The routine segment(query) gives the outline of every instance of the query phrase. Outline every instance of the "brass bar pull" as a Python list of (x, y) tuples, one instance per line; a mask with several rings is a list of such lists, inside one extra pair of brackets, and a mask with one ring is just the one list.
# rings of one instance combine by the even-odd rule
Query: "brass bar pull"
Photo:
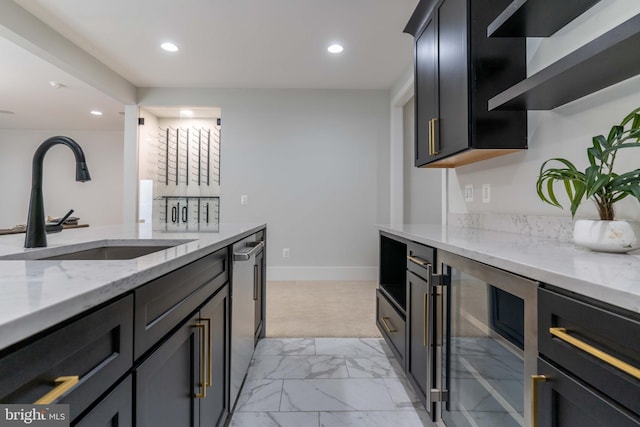
[(433, 150), (433, 151), (432, 155), (436, 155), (440, 152), (436, 149), (437, 145), (437, 118), (433, 118), (432, 120), (431, 131), (432, 135), (430, 139), (432, 140)]
[(428, 323), (429, 325), (428, 318), (428, 313), (427, 309), (428, 299), (428, 292), (424, 292), (423, 307), (423, 346), (427, 348), (427, 337)]
[(212, 368), (213, 370), (212, 361), (212, 331), (211, 327), (212, 323), (212, 318), (201, 318), (200, 320), (204, 321), (207, 325), (208, 333), (206, 332), (208, 353), (207, 357), (208, 375), (208, 379), (205, 386), (212, 386)]
[(568, 334), (566, 328), (553, 327), (549, 328), (549, 332), (556, 337), (593, 356), (637, 379), (640, 379), (640, 369), (625, 362), (586, 343)]
[(387, 317), (381, 317), (380, 319), (388, 333), (391, 333), (396, 332), (396, 329), (389, 325), (388, 321), (391, 320)]
[(407, 256), (407, 259), (414, 263), (423, 267), (426, 267), (431, 264), (430, 263), (417, 257), (411, 256)]
[(433, 136), (432, 127), (432, 119), (430, 119), (428, 123), (428, 153), (430, 156), (433, 155), (433, 145), (432, 134)]
[(531, 375), (531, 404), (532, 418), (532, 422), (531, 427), (538, 427), (538, 419), (537, 412), (538, 406), (537, 389), (537, 385), (542, 382), (546, 382), (547, 378), (543, 375)]
[(33, 403), (36, 404), (50, 404), (54, 402), (66, 392), (76, 385), (79, 381), (79, 376), (62, 376), (55, 379), (54, 382), (58, 385), (52, 390)]
[(254, 264), (254, 275), (253, 294), (253, 300), (256, 301), (257, 301), (258, 297), (258, 265), (256, 264)]
[(201, 344), (201, 381), (200, 385), (201, 391), (195, 394), (195, 398), (205, 398), (206, 396), (207, 377), (206, 376), (206, 347), (205, 343), (206, 339), (206, 325), (202, 323), (194, 324), (194, 327), (200, 330), (202, 339)]

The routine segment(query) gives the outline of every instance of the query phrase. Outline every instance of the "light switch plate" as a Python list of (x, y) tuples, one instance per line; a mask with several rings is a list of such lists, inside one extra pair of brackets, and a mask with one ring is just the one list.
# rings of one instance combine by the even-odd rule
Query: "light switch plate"
[(465, 202), (473, 202), (473, 185), (465, 185), (464, 188), (464, 198)]
[(490, 184), (483, 184), (482, 189), (482, 202), (485, 203), (490, 203), (491, 192), (491, 188)]
[(243, 205), (247, 205), (248, 203), (248, 196), (246, 195), (241, 195), (240, 203)]

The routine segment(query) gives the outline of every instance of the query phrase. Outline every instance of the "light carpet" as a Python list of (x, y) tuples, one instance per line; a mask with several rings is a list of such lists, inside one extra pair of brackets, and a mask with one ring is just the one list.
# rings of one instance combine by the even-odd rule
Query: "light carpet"
[(269, 281), (266, 286), (266, 337), (381, 337), (375, 323), (375, 296), (376, 282), (370, 281)]

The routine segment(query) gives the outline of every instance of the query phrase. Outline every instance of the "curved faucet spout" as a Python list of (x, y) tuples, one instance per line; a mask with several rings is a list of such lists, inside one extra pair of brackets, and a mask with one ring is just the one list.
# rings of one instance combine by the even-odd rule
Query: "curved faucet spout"
[(38, 148), (34, 154), (32, 165), (32, 185), (29, 208), (26, 231), (25, 244), (25, 248), (42, 247), (47, 247), (42, 185), (43, 179), (43, 163), (46, 152), (52, 147), (59, 144), (65, 145), (71, 149), (74, 154), (76, 161), (76, 181), (85, 182), (91, 179), (86, 163), (85, 157), (81, 148), (73, 139), (62, 136), (55, 136), (44, 141)]

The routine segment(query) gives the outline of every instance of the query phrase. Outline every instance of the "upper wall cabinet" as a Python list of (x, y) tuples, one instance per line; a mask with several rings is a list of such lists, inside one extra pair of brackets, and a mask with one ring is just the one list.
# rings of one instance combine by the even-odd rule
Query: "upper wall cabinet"
[(414, 61), (415, 71), (415, 165), (419, 167), (455, 167), (527, 148), (527, 120), (525, 112), (513, 111), (487, 111), (488, 99), (522, 80), (526, 77), (526, 41), (521, 38), (487, 38), (486, 33), (488, 24), (510, 4), (509, 0), (476, 1), (468, 0), (421, 0), (403, 31), (413, 35), (415, 39)]
[[(634, 53), (640, 44), (640, 14), (630, 19), (545, 68), (489, 99), (488, 110), (550, 110), (632, 77), (640, 73), (640, 62)], [(555, 0), (515, 0), (487, 27), (487, 34), (491, 37), (546, 37), (551, 35), (597, 3), (600, 0), (570, 0), (559, 2)]]

